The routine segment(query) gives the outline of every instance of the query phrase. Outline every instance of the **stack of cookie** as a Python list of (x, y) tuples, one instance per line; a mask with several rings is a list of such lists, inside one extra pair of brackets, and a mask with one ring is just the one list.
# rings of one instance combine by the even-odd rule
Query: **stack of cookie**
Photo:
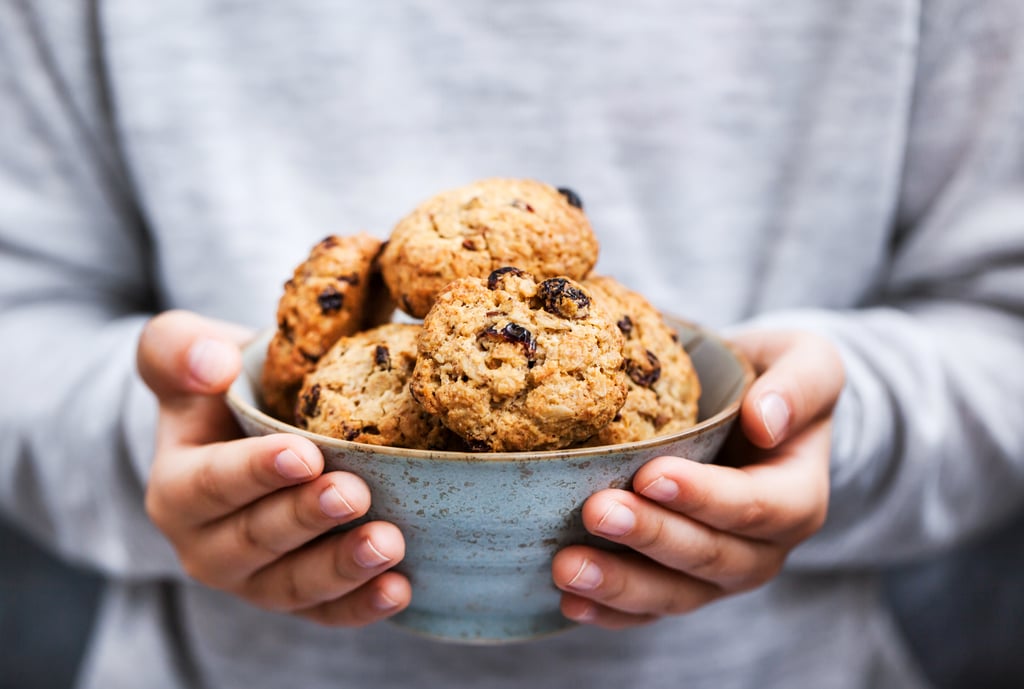
[[(278, 327), (269, 346), (262, 382), (264, 408), (276, 417), (319, 434), (365, 443), (427, 450), (532, 451), (633, 442), (682, 430), (696, 422), (699, 381), (673, 330), (647, 300), (608, 277), (591, 276), (599, 245), (576, 193), (530, 180), (488, 179), (436, 195), (399, 222), (386, 243), (365, 234), (329, 237), (318, 244), (286, 284), (277, 313)], [(395, 308), (421, 322), (390, 323)]]

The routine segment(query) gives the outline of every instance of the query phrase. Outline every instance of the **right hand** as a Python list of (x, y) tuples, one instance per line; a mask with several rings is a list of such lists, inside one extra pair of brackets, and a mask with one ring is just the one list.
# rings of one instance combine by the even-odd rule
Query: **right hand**
[(186, 573), (204, 585), (231, 593), (259, 607), (287, 612), (331, 626), (360, 626), (389, 617), (407, 607), (412, 594), (407, 577), (389, 570), (404, 557), (404, 538), (396, 526), (386, 522), (369, 522), (347, 531), (320, 537), (332, 528), (363, 516), (370, 506), (371, 495), (364, 481), (349, 472), (324, 472), (323, 456), (313, 443), (297, 435), (281, 434), (241, 439), (222, 395), (242, 368), (239, 346), (250, 334), (240, 328), (181, 311), (169, 311), (154, 317), (142, 332), (137, 353), (139, 372), (160, 401), (156, 453), (146, 494), (146, 509), (151, 519), (173, 544)]

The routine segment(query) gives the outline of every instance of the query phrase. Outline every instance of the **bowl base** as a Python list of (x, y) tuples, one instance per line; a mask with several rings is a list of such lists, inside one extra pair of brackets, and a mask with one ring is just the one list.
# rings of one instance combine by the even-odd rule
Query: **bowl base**
[(531, 641), (565, 631), (579, 625), (556, 611), (539, 615), (498, 617), (492, 616), (453, 616), (437, 614), (414, 609), (407, 609), (390, 620), (398, 626), (433, 640), (464, 644), (493, 645)]

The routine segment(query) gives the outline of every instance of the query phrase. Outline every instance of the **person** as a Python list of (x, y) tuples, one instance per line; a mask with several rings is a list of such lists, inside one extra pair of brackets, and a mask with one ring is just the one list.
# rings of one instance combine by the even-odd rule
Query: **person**
[[(595, 3), (252, 3), (7, 1), (0, 6), (0, 326), (4, 391), (0, 408), (0, 502), (5, 513), (64, 557), (103, 572), (109, 580), (80, 687), (469, 687), (927, 687), (900, 639), (880, 596), (880, 568), (953, 546), (1010, 516), (1024, 496), (1024, 193), (1024, 26), (1020, 4), (1009, 0), (873, 0), (869, 2)], [(603, 245), (598, 266), (666, 310), (731, 334), (761, 373), (741, 409), (746, 451), (714, 466), (658, 457), (637, 473), (631, 490), (600, 491), (583, 506), (586, 526), (628, 547), (615, 555), (574, 545), (556, 555), (551, 574), (575, 631), (522, 644), (482, 647), (437, 643), (386, 623), (416, 592), (400, 569), (405, 537), (394, 525), (374, 521), (342, 534), (324, 534), (364, 512), (373, 498), (358, 475), (325, 471), (317, 448), (296, 435), (238, 438), (221, 395), (239, 369), (239, 344), (271, 322), (281, 283), (315, 241), (327, 234), (367, 228), (383, 237), (403, 212), (437, 191), (487, 176), (531, 177), (576, 189)]]

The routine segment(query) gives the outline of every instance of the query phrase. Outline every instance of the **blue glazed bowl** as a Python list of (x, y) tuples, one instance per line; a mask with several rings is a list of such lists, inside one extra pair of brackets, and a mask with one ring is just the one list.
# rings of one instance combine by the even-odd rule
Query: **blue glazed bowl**
[(669, 318), (692, 359), (702, 386), (698, 424), (682, 432), (646, 441), (613, 446), (529, 453), (473, 453), (424, 451), (366, 445), (314, 434), (277, 420), (260, 410), (258, 384), (271, 332), (256, 339), (243, 351), (244, 369), (227, 394), (228, 404), (247, 436), (289, 431), (309, 438), (323, 451), (327, 469), (349, 471), (362, 477), (371, 489), (373, 504), (366, 518), (394, 522), (406, 536), (406, 557), (397, 569), (409, 576), (413, 589), (412, 605), (393, 619), (396, 624), (435, 638), (466, 643), (500, 643), (533, 638), (569, 628), (574, 624), (559, 613), (560, 594), (552, 582), (550, 567), (553, 555), (566, 544), (585, 543), (615, 547), (584, 532), (580, 507), (591, 494), (608, 487), (629, 488), (633, 474), (648, 460), (668, 453), (707, 463), (714, 458), (739, 413), (740, 402), (754, 378), (750, 365), (717, 335), (690, 324)]

